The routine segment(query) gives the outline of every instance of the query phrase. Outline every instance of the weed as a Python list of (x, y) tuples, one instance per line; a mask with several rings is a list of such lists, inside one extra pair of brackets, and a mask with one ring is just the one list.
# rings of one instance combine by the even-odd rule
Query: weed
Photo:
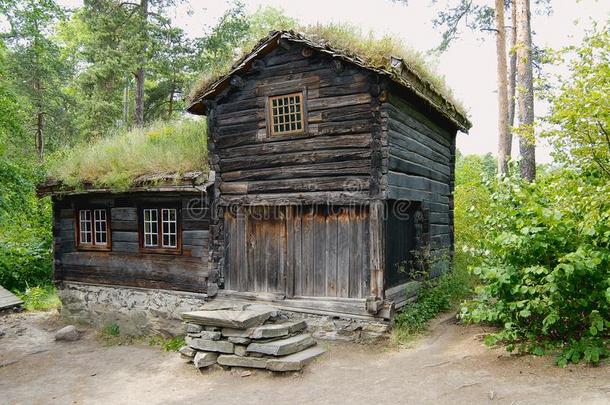
[(160, 346), (164, 351), (169, 352), (176, 352), (185, 345), (185, 340), (184, 336), (177, 336), (169, 338), (165, 338), (161, 336), (157, 335), (150, 338), (149, 343), (150, 346)]
[(38, 311), (36, 310), (46, 311), (58, 308), (61, 306), (61, 302), (57, 294), (55, 287), (51, 285), (41, 286), (27, 288), (24, 294), (19, 295), (24, 302), (24, 309), (31, 311)]

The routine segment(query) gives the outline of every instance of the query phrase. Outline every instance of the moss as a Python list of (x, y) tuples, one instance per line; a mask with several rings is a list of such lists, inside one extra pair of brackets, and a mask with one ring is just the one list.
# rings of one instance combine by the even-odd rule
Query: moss
[[(415, 74), (437, 93), (454, 105), (459, 112), (465, 116), (465, 109), (460, 101), (456, 99), (442, 76), (432, 69), (422, 53), (411, 48), (402, 40), (396, 36), (387, 34), (378, 38), (371, 32), (365, 33), (360, 28), (350, 24), (337, 24), (333, 23), (325, 25), (318, 24), (314, 25), (289, 27), (294, 31), (298, 32), (315, 42), (328, 46), (337, 51), (349, 56), (357, 56), (370, 66), (391, 70), (390, 56), (401, 58), (411, 71)], [(260, 38), (253, 38), (246, 41), (241, 47), (241, 56), (235, 59), (233, 64), (218, 68), (203, 74), (197, 83), (193, 87), (188, 99), (195, 101), (211, 84), (225, 75), (245, 56), (249, 54), (257, 44)]]
[(48, 174), (70, 188), (78, 188), (85, 184), (116, 189), (125, 189), (134, 184), (137, 178), (144, 175), (178, 175), (193, 171), (208, 172), (207, 153), (207, 137), (205, 121), (185, 120), (170, 122), (155, 122), (143, 129), (134, 129), (127, 131), (118, 131), (95, 141), (79, 145), (59, 155), (53, 156), (48, 163)]

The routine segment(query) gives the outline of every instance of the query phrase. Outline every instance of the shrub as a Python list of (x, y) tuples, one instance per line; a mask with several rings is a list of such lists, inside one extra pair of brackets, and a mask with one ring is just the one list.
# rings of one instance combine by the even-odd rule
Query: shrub
[(489, 336), (487, 342), (491, 344), (499, 342), (506, 343), (508, 350), (537, 354), (562, 349), (558, 361), (561, 365), (582, 360), (596, 364), (601, 358), (610, 355), (608, 348), (610, 323), (610, 199), (610, 184), (566, 170), (562, 170), (545, 175), (538, 183), (529, 184), (510, 177), (499, 184), (490, 199), (490, 214), (486, 219), (487, 234), (482, 238), (487, 254), (473, 271), (482, 281), (475, 299), (462, 305), (461, 316), (466, 322), (488, 322), (501, 325), (504, 329)]
[(61, 302), (57, 294), (55, 287), (51, 285), (47, 285), (47, 286), (27, 288), (24, 294), (20, 294), (20, 298), (24, 301), (24, 307), (28, 310), (32, 311), (37, 310), (49, 310), (57, 308), (61, 306)]
[(169, 352), (176, 352), (185, 345), (185, 340), (184, 336), (177, 336), (169, 338), (165, 338), (161, 336), (153, 336), (149, 341), (149, 346), (160, 346), (164, 351)]
[(455, 307), (461, 301), (472, 294), (473, 284), (473, 279), (467, 270), (464, 255), (458, 254), (455, 258), (451, 271), (433, 279), (425, 279), (421, 284), (418, 293), (417, 301), (406, 305), (395, 318), (394, 335), (399, 341), (403, 341), (418, 333), (422, 332), (428, 327), (428, 322), (439, 314)]

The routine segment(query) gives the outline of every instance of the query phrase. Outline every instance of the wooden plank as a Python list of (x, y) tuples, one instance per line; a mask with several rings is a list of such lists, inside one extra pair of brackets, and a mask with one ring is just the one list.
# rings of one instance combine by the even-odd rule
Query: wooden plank
[(295, 250), (294, 221), (295, 221), (294, 216), (295, 207), (290, 206), (286, 207), (286, 248), (285, 281), (285, 289), (287, 297), (293, 297), (295, 292)]
[(22, 305), (23, 301), (13, 294), (7, 290), (0, 286), (0, 310), (13, 307)]
[(314, 296), (314, 282), (313, 278), (314, 264), (314, 232), (313, 228), (314, 216), (313, 207), (304, 207), (303, 211), (302, 226), (302, 279), (301, 283), (302, 291), (300, 292), (302, 296)]
[(338, 223), (337, 216), (333, 213), (331, 208), (331, 212), (325, 217), (326, 227), (325, 225), (327, 247), (325, 261), (325, 270), (326, 278), (325, 285), (326, 287), (325, 292), (325, 296), (336, 297), (338, 293), (337, 285), (337, 281), (338, 244), (337, 236)]
[(366, 175), (370, 174), (370, 162), (366, 160), (345, 161), (315, 164), (308, 164), (297, 166), (274, 167), (250, 170), (241, 170), (221, 173), (220, 176), (224, 182), (239, 180), (260, 180), (264, 179), (269, 180), (291, 178), (305, 178), (344, 175)]
[(139, 241), (137, 232), (112, 231), (111, 239), (113, 244), (117, 242), (133, 242), (137, 243)]
[(303, 208), (298, 206), (292, 208), (294, 214), (293, 221), (294, 252), (294, 295), (303, 295), (303, 271), (302, 240), (302, 220)]
[(319, 207), (313, 218), (313, 278), (313, 296), (325, 296), (326, 292), (326, 259), (327, 251), (326, 228), (326, 224), (324, 212), (319, 212), (321, 207)]
[(328, 178), (318, 178), (314, 181), (308, 178), (304, 179), (289, 179), (243, 182), (225, 182), (221, 184), (220, 189), (222, 193), (229, 194), (246, 194), (276, 192), (297, 192), (302, 191), (306, 192), (350, 190), (357, 186), (359, 190), (368, 190), (369, 186), (368, 177), (362, 176), (336, 176)]
[(337, 260), (337, 297), (349, 297), (350, 273), (350, 229), (349, 214), (346, 208), (342, 207), (337, 216), (337, 249), (338, 253)]
[(238, 208), (236, 223), (236, 239), (235, 262), (234, 260), (235, 265), (233, 270), (236, 272), (238, 291), (248, 291), (248, 274), (250, 270), (248, 264), (246, 253), (246, 244), (247, 240), (246, 235), (247, 218), (242, 207)]
[(201, 245), (199, 246), (207, 245), (208, 239), (208, 230), (184, 230), (182, 233), (182, 243), (186, 245)]
[(349, 217), (350, 237), (349, 241), (350, 247), (349, 276), (349, 297), (354, 298), (361, 298), (361, 287), (363, 275), (362, 260), (362, 248), (361, 244), (362, 234), (362, 224), (359, 216), (356, 211), (356, 207), (351, 207), (349, 211)]
[(139, 252), (139, 243), (137, 242), (123, 241), (114, 241), (113, 239), (112, 246), (112, 251), (115, 252), (131, 253), (135, 253)]
[(370, 271), (370, 283), (371, 289), (369, 295), (379, 299), (383, 299), (384, 289), (384, 273), (383, 263), (384, 259), (383, 244), (383, 237), (384, 233), (383, 229), (384, 207), (382, 201), (374, 201), (369, 206), (369, 220), (370, 256), (369, 254), (370, 263), (369, 267)]
[(114, 224), (114, 221), (127, 221), (134, 222), (138, 220), (137, 207), (115, 207), (111, 209), (111, 220)]
[(366, 104), (370, 103), (371, 99), (370, 94), (366, 93), (362, 93), (358, 94), (354, 94), (335, 97), (329, 97), (312, 100), (308, 101), (308, 111), (314, 111), (324, 109), (341, 107), (360, 104)]

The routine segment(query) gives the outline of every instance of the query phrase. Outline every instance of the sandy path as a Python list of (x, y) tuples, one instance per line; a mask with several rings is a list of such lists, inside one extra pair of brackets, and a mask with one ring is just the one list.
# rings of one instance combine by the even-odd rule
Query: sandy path
[(0, 315), (0, 328), (5, 334), (0, 340), (0, 403), (15, 404), (194, 404), (199, 403), (282, 404), (287, 403), (346, 404), (486, 404), (610, 404), (610, 365), (599, 367), (572, 366), (565, 369), (554, 367), (550, 358), (508, 356), (503, 350), (489, 350), (480, 341), (481, 328), (454, 324), (448, 316), (439, 318), (434, 324), (430, 335), (422, 338), (411, 348), (398, 350), (347, 344), (329, 346), (329, 352), (301, 373), (278, 377), (262, 371), (242, 378), (239, 371), (214, 370), (201, 373), (179, 359), (177, 355), (143, 345), (103, 347), (89, 334), (76, 343), (55, 343), (50, 332), (58, 326), (45, 314)]

